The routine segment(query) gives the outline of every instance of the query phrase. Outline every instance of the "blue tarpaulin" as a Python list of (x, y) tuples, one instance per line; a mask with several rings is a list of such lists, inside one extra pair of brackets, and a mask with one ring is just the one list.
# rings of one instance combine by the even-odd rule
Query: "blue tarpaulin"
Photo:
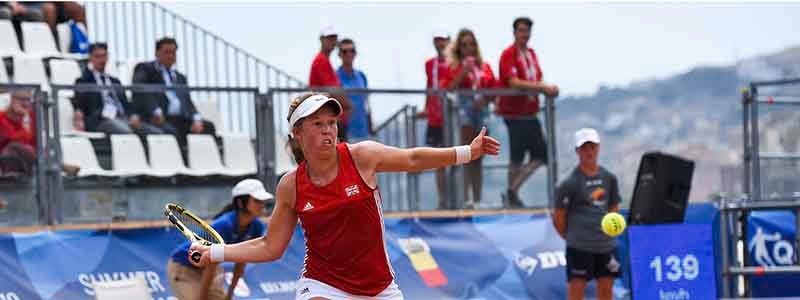
[[(386, 218), (386, 234), (389, 256), (397, 276), (397, 282), (407, 299), (564, 299), (566, 294), (564, 242), (555, 232), (548, 217), (544, 215), (491, 215), (459, 218)], [(29, 234), (0, 234), (0, 299), (93, 299), (92, 282), (120, 279), (140, 274), (144, 276), (155, 299), (174, 299), (166, 275), (166, 264), (171, 250), (185, 239), (171, 228), (148, 228), (144, 229), (47, 231)], [(303, 237), (298, 227), (285, 254), (278, 262), (259, 264), (250, 264), (237, 292), (237, 299), (294, 299), (294, 287), (302, 266), (304, 251)], [(687, 223), (716, 224), (717, 210), (710, 204), (692, 205), (687, 213)], [(624, 280), (620, 278), (615, 285), (615, 296), (624, 297), (629, 294)], [(770, 221), (793, 227), (794, 218)], [(771, 281), (770, 290), (793, 288), (788, 285), (780, 286)], [(774, 254), (775, 241), (767, 243), (767, 250)], [(770, 256), (776, 264), (782, 262), (783, 256)], [(626, 247), (620, 247), (620, 255), (625, 263)], [(780, 231), (783, 239), (791, 237), (788, 232)], [(595, 288), (591, 285), (587, 294), (593, 295)], [(761, 230), (767, 234), (775, 232), (770, 228)]]

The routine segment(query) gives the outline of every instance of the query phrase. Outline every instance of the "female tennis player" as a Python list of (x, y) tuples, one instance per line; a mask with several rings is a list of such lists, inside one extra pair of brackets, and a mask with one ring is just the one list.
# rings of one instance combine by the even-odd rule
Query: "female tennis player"
[(337, 143), (337, 120), (343, 109), (337, 100), (321, 94), (306, 94), (293, 100), (290, 107), (288, 119), (291, 130), (290, 142), (299, 167), (283, 176), (277, 187), (276, 206), (265, 237), (236, 244), (204, 246), (195, 242), (190, 249), (202, 254), (198, 266), (225, 261), (240, 262), (267, 262), (279, 259), (285, 251), (299, 219), (305, 236), (306, 252), (304, 265), (296, 293), (296, 300), (378, 299), (383, 300), (403, 299), (403, 295), (395, 282), (385, 245), (381, 199), (377, 184), (377, 172), (414, 172), (470, 162), (486, 154), (497, 155), (500, 146), (499, 142), (485, 135), (485, 129), (468, 145), (449, 148), (425, 148), (399, 149), (371, 141), (365, 141), (355, 144)]
[[(264, 215), (265, 207), (272, 204), (273, 196), (265, 190), (261, 182), (255, 179), (245, 179), (236, 184), (232, 191), (232, 200), (215, 216), (211, 225), (219, 234), (226, 243), (236, 243), (263, 236), (265, 229), (265, 224), (258, 218)], [(202, 267), (194, 266), (186, 255), (191, 243), (187, 242), (174, 249), (167, 266), (167, 271), (170, 285), (175, 296), (179, 299), (232, 299), (233, 291), (245, 269), (245, 262), (235, 264), (233, 278), (227, 293), (224, 288), (222, 267), (217, 264), (213, 264)]]

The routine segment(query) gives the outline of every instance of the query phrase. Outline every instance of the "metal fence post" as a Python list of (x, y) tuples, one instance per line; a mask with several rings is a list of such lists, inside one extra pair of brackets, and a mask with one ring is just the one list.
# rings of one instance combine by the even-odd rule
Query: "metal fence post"
[[(452, 120), (453, 119), (450, 102), (447, 98), (446, 91), (437, 89), (435, 93), (439, 98), (441, 104), (443, 121), (443, 125), (442, 129), (443, 133), (444, 146), (449, 147), (454, 145), (454, 136)], [(444, 180), (446, 199), (439, 202), (445, 205), (444, 206), (439, 209), (454, 209), (456, 206), (456, 192), (454, 176), (455, 177), (455, 166), (447, 166), (444, 171), (446, 173)]]
[[(413, 186), (412, 195), (408, 196), (411, 202), (409, 205), (409, 210), (412, 211), (419, 210), (420, 199), (419, 182), (420, 172), (413, 173), (411, 178), (411, 182)], [(417, 147), (417, 129), (416, 125), (417, 107), (415, 106), (411, 106), (411, 128), (410, 147)]]
[(759, 201), (762, 199), (761, 174), (760, 163), (760, 155), (758, 113), (758, 101), (754, 101), (757, 99), (758, 95), (757, 87), (755, 85), (751, 85), (751, 96), (753, 100), (751, 105), (751, 114), (750, 118), (751, 124), (751, 145), (752, 169), (751, 168), (753, 179), (753, 194), (750, 198)]
[(752, 196), (751, 182), (751, 168), (752, 160), (750, 140), (750, 119), (750, 113), (752, 102), (752, 97), (751, 97), (748, 89), (744, 88), (742, 92), (742, 113), (743, 127), (742, 125), (743, 133), (743, 169), (742, 188), (744, 193), (749, 196)]
[(274, 121), (273, 100), (274, 94), (271, 89), (264, 95), (256, 95), (256, 130), (258, 158), (258, 174), (260, 179), (266, 184), (267, 188), (270, 192), (275, 192), (274, 188), (277, 184), (277, 167), (275, 150), (277, 146), (274, 131)]
[[(47, 113), (45, 113), (45, 119), (46, 125), (41, 127), (46, 128), (45, 135), (45, 148), (47, 167), (45, 175), (47, 182), (48, 196), (50, 224), (62, 223), (63, 219), (62, 208), (63, 200), (60, 194), (63, 190), (63, 182), (61, 174), (62, 166), (62, 159), (60, 143), (60, 119), (58, 101), (58, 96), (60, 89), (57, 87), (52, 87), (52, 102), (47, 103)], [(46, 119), (52, 115), (52, 122)]]
[(547, 173), (547, 190), (549, 201), (549, 205), (553, 204), (555, 188), (557, 178), (557, 161), (556, 156), (557, 154), (556, 149), (557, 139), (555, 135), (555, 99), (552, 97), (546, 97), (545, 112), (547, 120), (546, 126), (548, 142), (546, 143), (548, 160)]
[(32, 93), (35, 100), (35, 109), (34, 118), (37, 125), (35, 136), (36, 146), (36, 158), (35, 179), (35, 189), (38, 212), (39, 223), (48, 225), (51, 224), (51, 218), (49, 214), (49, 191), (46, 176), (47, 162), (42, 158), (46, 157), (45, 147), (45, 141), (47, 137), (46, 127), (48, 126), (46, 115), (47, 111), (47, 105), (48, 97), (46, 93), (37, 88)]

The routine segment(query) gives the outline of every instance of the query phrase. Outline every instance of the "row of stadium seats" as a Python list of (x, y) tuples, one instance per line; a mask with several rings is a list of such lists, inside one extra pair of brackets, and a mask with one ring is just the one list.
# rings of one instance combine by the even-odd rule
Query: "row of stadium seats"
[(112, 170), (103, 169), (100, 165), (94, 149), (89, 139), (81, 136), (64, 136), (60, 137), (64, 163), (77, 165), (81, 167), (78, 177), (125, 177), (138, 176), (171, 177), (178, 175), (202, 177), (219, 175), (237, 177), (255, 174), (257, 170), (255, 152), (249, 137), (240, 135), (226, 135), (222, 137), (223, 145), (223, 153), (221, 157), (214, 137), (210, 135), (194, 134), (187, 135), (188, 154), (187, 152), (188, 168), (184, 163), (179, 145), (173, 135), (147, 135), (147, 155), (139, 137), (132, 135), (111, 135)]
[(81, 58), (86, 56), (84, 55), (69, 53), (69, 44), (71, 40), (71, 32), (68, 24), (64, 23), (58, 25), (57, 28), (61, 49), (58, 47), (54, 37), (47, 23), (41, 22), (21, 22), (21, 26), (22, 42), (24, 50), (20, 48), (17, 39), (16, 33), (10, 20), (0, 20), (0, 55), (4, 57), (13, 56), (24, 54), (29, 56), (50, 57), (60, 57)]

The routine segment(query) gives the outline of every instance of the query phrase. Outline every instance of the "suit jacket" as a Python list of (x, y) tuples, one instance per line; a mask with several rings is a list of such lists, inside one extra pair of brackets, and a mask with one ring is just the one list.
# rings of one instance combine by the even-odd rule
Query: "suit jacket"
[[(101, 92), (76, 92), (72, 102), (74, 108), (80, 110), (84, 116), (84, 122), (87, 130), (93, 131), (103, 119), (102, 113), (104, 105), (104, 101)], [(106, 74), (115, 88), (113, 89), (114, 95), (124, 108), (124, 112), (126, 116), (130, 116), (136, 113), (132, 104), (128, 100), (119, 80), (112, 76)], [(76, 80), (75, 84), (97, 84), (92, 70), (85, 69), (80, 77)]]
[[(150, 121), (154, 114), (155, 108), (160, 108), (164, 116), (167, 116), (169, 101), (165, 93), (160, 92), (158, 93), (133, 93), (133, 101), (135, 105), (137, 113), (142, 117), (144, 121)], [(133, 84), (156, 84), (165, 85), (166, 83), (156, 61), (138, 63), (134, 69)], [(191, 119), (198, 112), (188, 91), (175, 90), (176, 93), (181, 103), (181, 110), (180, 115), (187, 119)], [(183, 85), (187, 85), (187, 80), (184, 75), (174, 70), (175, 77), (172, 83), (176, 86)]]

